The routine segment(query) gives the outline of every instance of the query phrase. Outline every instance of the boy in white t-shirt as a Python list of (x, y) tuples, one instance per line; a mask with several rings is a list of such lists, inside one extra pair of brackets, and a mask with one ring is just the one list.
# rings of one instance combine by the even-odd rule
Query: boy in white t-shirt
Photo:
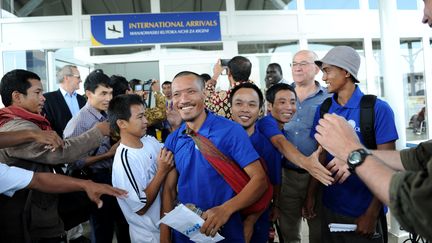
[(145, 109), (144, 105), (140, 97), (136, 95), (120, 95), (111, 100), (108, 111), (110, 124), (112, 129), (120, 134), (120, 144), (117, 149), (114, 159), (112, 170), (112, 180), (113, 186), (119, 187), (129, 191), (128, 198), (117, 198), (118, 202), (123, 213), (129, 224), (130, 237), (132, 242), (136, 243), (140, 242), (153, 243), (159, 242), (159, 227), (155, 224), (161, 219), (160, 200), (160, 188), (167, 174), (173, 167), (173, 157), (172, 153), (165, 149), (154, 137), (145, 135), (147, 126), (147, 121), (144, 115)]

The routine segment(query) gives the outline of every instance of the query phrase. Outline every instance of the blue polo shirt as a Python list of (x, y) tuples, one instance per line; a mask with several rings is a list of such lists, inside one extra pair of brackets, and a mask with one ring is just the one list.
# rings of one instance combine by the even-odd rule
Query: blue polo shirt
[(257, 125), (255, 125), (255, 130), (253, 134), (249, 137), (255, 149), (258, 153), (260, 157), (264, 160), (267, 167), (267, 173), (269, 177), (270, 181), (273, 185), (281, 185), (281, 162), (282, 156), (280, 152), (276, 149), (268, 138), (258, 129)]
[[(174, 157), (178, 174), (178, 201), (184, 204), (192, 203), (204, 211), (222, 204), (236, 195), (232, 189), (204, 157), (195, 145), (194, 141), (189, 136), (185, 134), (186, 124), (182, 124), (181, 127), (169, 135), (164, 145), (174, 153)], [(207, 111), (207, 117), (198, 133), (207, 138), (224, 154), (236, 162), (242, 168), (259, 159), (259, 156), (253, 147), (245, 130), (237, 123), (211, 113)], [(243, 226), (239, 212), (233, 214), (223, 228), (221, 233), (225, 238), (225, 242), (244, 242)], [(191, 242), (186, 237), (175, 231), (175, 242)]]
[[(282, 135), (286, 138), (287, 138), (287, 134), (285, 130), (279, 128), (278, 123), (273, 116), (272, 116), (270, 112), (269, 114), (257, 121), (257, 127), (264, 136), (265, 136), (270, 142), (272, 137), (278, 135)], [(298, 168), (298, 167), (287, 160), (282, 154), (281, 157), (281, 167), (294, 167)]]
[[(291, 142), (302, 154), (306, 156), (310, 156), (317, 148), (317, 143), (314, 137), (310, 137), (311, 130), (313, 126), (314, 118), (316, 109), (326, 98), (330, 97), (330, 95), (325, 88), (320, 85), (317, 81), (315, 81), (316, 91), (310, 95), (305, 99), (301, 103), (297, 98), (296, 106), (297, 108), (295, 113), (290, 122), (284, 124), (284, 129), (286, 134), (287, 140)], [(284, 158), (283, 166), (286, 167), (299, 168), (299, 167), (285, 159)], [(296, 83), (293, 83), (294, 88)]]
[[(369, 190), (356, 174), (351, 174), (345, 182), (341, 184), (335, 184), (324, 188), (323, 193), (323, 204), (332, 211), (337, 213), (353, 217), (358, 217), (364, 213), (369, 206), (373, 197), (372, 193)], [(393, 111), (387, 103), (377, 98), (375, 106), (375, 123), (376, 145), (392, 142), (398, 139), (398, 135), (396, 130)], [(362, 135), (360, 131), (360, 101), (363, 94), (357, 85), (354, 93), (345, 106), (339, 105), (335, 99), (335, 94), (332, 98), (332, 104), (328, 113), (334, 113), (344, 117), (354, 128), (361, 142), (364, 143)], [(311, 134), (312, 138), (316, 132), (315, 128), (318, 122), (320, 114), (319, 112), (320, 106), (317, 109), (314, 120), (314, 125)], [(334, 157), (330, 155), (327, 158), (327, 163)]]
[[(256, 123), (254, 133), (249, 137), (254, 147), (260, 156), (265, 162), (267, 170), (267, 174), (269, 178), (272, 185), (281, 185), (281, 162), (282, 156), (280, 152), (275, 148), (268, 138), (266, 138), (258, 128)], [(251, 240), (252, 243), (259, 242), (267, 242), (268, 236), (268, 232), (270, 225), (269, 220), (270, 208), (267, 208), (261, 215), (257, 221), (254, 226), (254, 231)]]
[(284, 131), (284, 130), (279, 128), (278, 123), (273, 116), (270, 113), (260, 119), (256, 122), (256, 126), (261, 133), (269, 140), (274, 136), (278, 135), (280, 134), (285, 136)]

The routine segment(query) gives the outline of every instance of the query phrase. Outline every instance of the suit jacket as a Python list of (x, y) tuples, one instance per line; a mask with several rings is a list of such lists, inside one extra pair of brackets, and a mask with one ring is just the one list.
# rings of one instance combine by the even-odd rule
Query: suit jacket
[[(57, 132), (59, 136), (63, 138), (63, 132), (68, 122), (72, 117), (72, 115), (62, 94), (59, 88), (57, 91), (50, 92), (43, 94), (46, 99), (43, 109), (42, 113), (44, 114), (51, 124), (51, 127)], [(86, 103), (86, 100), (82, 95), (77, 94), (77, 99), (80, 110)]]

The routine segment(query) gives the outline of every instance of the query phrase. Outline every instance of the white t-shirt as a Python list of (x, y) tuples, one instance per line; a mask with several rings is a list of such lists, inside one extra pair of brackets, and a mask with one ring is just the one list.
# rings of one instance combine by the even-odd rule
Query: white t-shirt
[(28, 186), (31, 181), (33, 177), (33, 172), (28, 170), (23, 169), (16, 167), (10, 167), (5, 164), (0, 163), (0, 194), (4, 194), (10, 197), (12, 197), (15, 191), (22, 189)]
[(112, 173), (112, 182), (113, 186), (124, 189), (128, 191), (128, 197), (124, 198), (116, 198), (125, 217), (129, 224), (131, 242), (138, 242), (155, 243), (159, 242), (159, 228), (156, 224), (160, 219), (160, 209), (161, 205), (159, 192), (155, 200), (145, 214), (141, 216), (136, 213), (146, 205), (146, 196), (144, 190), (149, 184), (155, 175), (157, 170), (157, 157), (163, 145), (157, 141), (153, 136), (144, 136), (141, 140), (143, 144), (143, 148), (133, 148), (120, 144), (116, 151), (113, 164)]

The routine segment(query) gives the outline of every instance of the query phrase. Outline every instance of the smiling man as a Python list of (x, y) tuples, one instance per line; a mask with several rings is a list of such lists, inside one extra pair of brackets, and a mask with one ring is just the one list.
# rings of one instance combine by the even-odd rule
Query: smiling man
[[(322, 200), (323, 204), (322, 227), (322, 242), (383, 242), (387, 233), (387, 229), (383, 227), (378, 223), (385, 217), (379, 217), (383, 209), (382, 203), (375, 197), (371, 193), (366, 186), (357, 175), (353, 174), (348, 177), (343, 183), (334, 184), (324, 189)], [(360, 81), (358, 77), (358, 73), (360, 65), (360, 56), (353, 48), (346, 46), (338, 46), (333, 48), (325, 55), (323, 59), (315, 62), (321, 69), (323, 73), (323, 80), (327, 85), (328, 92), (333, 94), (328, 112), (338, 114), (349, 120), (355, 129), (363, 144), (365, 144), (365, 139), (362, 134), (360, 120), (361, 122), (360, 114), (361, 104), (364, 94), (357, 85)], [(393, 150), (395, 147), (395, 142), (398, 138), (395, 124), (393, 111), (387, 103), (377, 98), (374, 107), (369, 111), (374, 112), (374, 123), (375, 143), (378, 150)], [(341, 222), (357, 225), (356, 232), (340, 233), (332, 233), (327, 226), (330, 223)], [(318, 122), (320, 114), (320, 106), (318, 106), (314, 121), (314, 128)], [(334, 161), (330, 162), (333, 157), (328, 156), (325, 162), (330, 167)], [(312, 129), (312, 136), (317, 130)]]
[[(258, 155), (244, 130), (240, 125), (207, 111), (204, 104), (205, 96), (203, 79), (196, 73), (185, 71), (176, 75), (172, 83), (173, 105), (179, 112), (181, 117), (185, 122), (167, 138), (165, 145), (174, 155), (176, 169), (169, 173), (163, 188), (163, 212), (168, 213), (174, 206), (176, 197), (180, 203), (186, 204), (191, 203), (204, 211), (202, 216), (205, 221), (200, 230), (204, 234), (214, 236), (220, 229), (220, 234), (225, 237), (224, 242), (244, 242), (243, 225), (239, 211), (251, 205), (258, 200), (267, 188), (265, 172), (260, 164)], [(234, 164), (242, 169), (250, 179), (242, 190), (238, 194), (225, 179), (213, 166), (217, 164), (216, 160), (223, 164)], [(161, 242), (169, 242), (169, 234), (167, 226), (161, 226)], [(187, 237), (174, 231), (175, 242), (191, 242)]]
[(288, 84), (288, 80), (287, 82), (283, 77), (282, 69), (280, 65), (277, 63), (271, 63), (267, 66), (265, 79), (266, 87), (267, 89), (273, 85), (279, 83), (284, 83)]
[[(243, 127), (247, 133), (253, 145), (265, 164), (267, 174), (273, 187), (273, 202), (278, 201), (281, 181), (281, 160), (282, 156), (279, 152), (263, 134), (257, 129), (256, 124), (263, 107), (264, 99), (260, 89), (255, 85), (251, 83), (244, 83), (237, 86), (231, 90), (230, 101), (231, 107), (232, 119)], [(267, 208), (261, 215), (257, 214), (251, 215), (244, 220), (244, 231), (247, 242), (254, 242), (258, 243), (267, 242), (269, 230), (269, 221), (271, 208)]]

